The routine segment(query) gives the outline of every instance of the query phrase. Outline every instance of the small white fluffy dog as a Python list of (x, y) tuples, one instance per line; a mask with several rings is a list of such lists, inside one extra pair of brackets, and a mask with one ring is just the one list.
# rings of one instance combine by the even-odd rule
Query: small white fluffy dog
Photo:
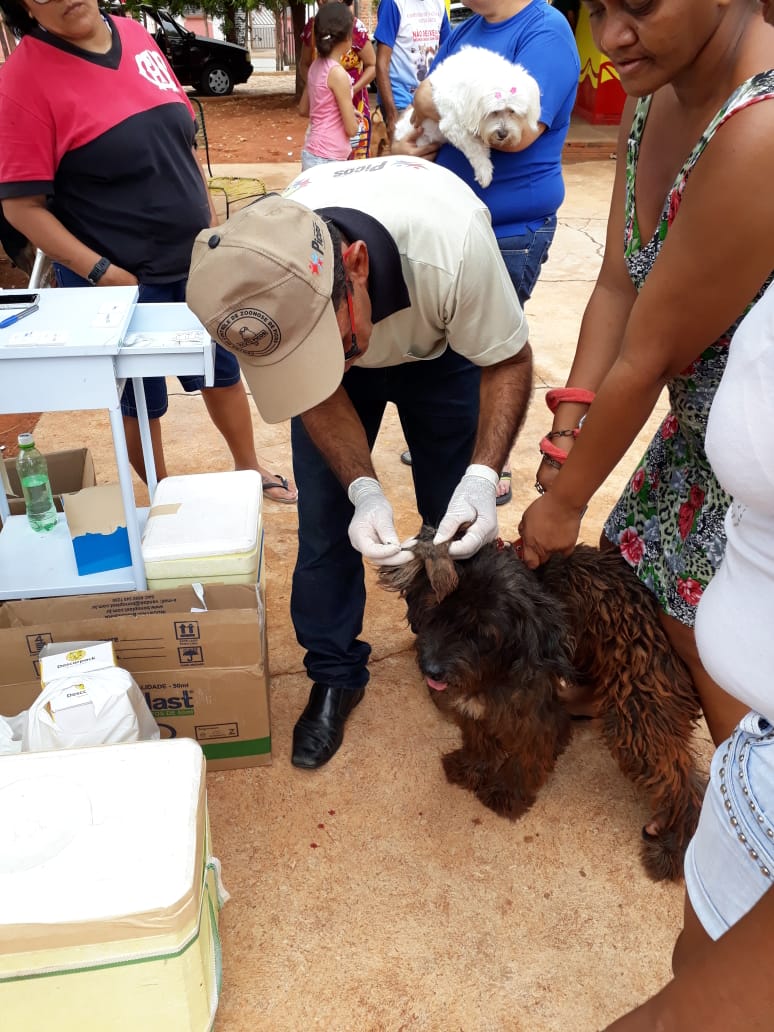
[[(491, 184), (493, 169), (490, 154), (490, 145), (516, 144), (521, 138), (524, 125), (536, 131), (540, 110), (540, 93), (536, 81), (524, 68), (485, 48), (464, 46), (455, 54), (448, 57), (428, 75), (434, 103), (441, 117), (439, 122), (425, 118), (417, 143), (421, 145), (436, 142), (448, 141), (461, 150), (471, 164), (477, 182), (484, 188)], [(410, 132), (413, 107), (409, 107), (395, 126), (395, 139), (402, 139)]]

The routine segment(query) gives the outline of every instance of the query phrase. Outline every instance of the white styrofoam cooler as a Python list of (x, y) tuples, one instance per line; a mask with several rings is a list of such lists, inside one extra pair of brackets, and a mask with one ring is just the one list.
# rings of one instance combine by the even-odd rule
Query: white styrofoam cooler
[(255, 584), (259, 577), (262, 539), (262, 477), (257, 471), (233, 471), (170, 477), (163, 479), (157, 486), (142, 539), (142, 550), (148, 587), (152, 590), (166, 589), (195, 581)]
[(3, 1028), (33, 1032), (102, 1029), (117, 1032), (205, 1032), (213, 1026), (220, 984), (220, 951), (216, 916), (225, 896), (220, 886), (219, 865), (209, 854), (203, 753), (197, 742), (181, 739), (3, 756), (0, 766), (0, 1007)]

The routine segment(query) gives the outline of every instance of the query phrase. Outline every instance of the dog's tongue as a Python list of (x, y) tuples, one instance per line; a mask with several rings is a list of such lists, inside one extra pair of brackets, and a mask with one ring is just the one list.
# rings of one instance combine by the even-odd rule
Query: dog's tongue
[(436, 681), (428, 677), (427, 676), (426, 680), (429, 687), (433, 689), (439, 691), (444, 691), (447, 687), (447, 683), (443, 682)]

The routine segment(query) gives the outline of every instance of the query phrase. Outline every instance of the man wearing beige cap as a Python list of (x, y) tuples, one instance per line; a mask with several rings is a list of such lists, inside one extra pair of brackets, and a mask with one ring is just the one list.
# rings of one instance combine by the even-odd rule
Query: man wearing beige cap
[(370, 646), (360, 639), (365, 602), (363, 556), (378, 564), (404, 563), (412, 554), (401, 546), (391, 510), (372, 465), (371, 452), (387, 402), (395, 403), (411, 454), (417, 506), (423, 521), (438, 528), (436, 541), (447, 541), (462, 533), (449, 549), (458, 558), (471, 555), (498, 533), (495, 501), (498, 476), (524, 417), (531, 392), (532, 365), (527, 326), (490, 225), (488, 209), (457, 176), (422, 159), (391, 158), (320, 165), (301, 174), (284, 192), (258, 201), (217, 228), (198, 234), (188, 281), (187, 302), (218, 342), (235, 353), (262, 417), (272, 423), (291, 417), (294, 471), (299, 489), (299, 549), (293, 582), (291, 614), (312, 686), (309, 702), (294, 729), (292, 763), (311, 770), (327, 762), (340, 746), (347, 717), (364, 695)]

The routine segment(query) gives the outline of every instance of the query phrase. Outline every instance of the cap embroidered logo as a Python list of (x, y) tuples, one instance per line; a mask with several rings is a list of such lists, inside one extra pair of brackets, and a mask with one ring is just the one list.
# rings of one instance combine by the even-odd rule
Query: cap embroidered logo
[(282, 337), (280, 329), (276, 322), (264, 312), (256, 309), (243, 309), (229, 315), (217, 328), (217, 337), (222, 344), (235, 352), (254, 357), (265, 357), (276, 351), (280, 344)]

